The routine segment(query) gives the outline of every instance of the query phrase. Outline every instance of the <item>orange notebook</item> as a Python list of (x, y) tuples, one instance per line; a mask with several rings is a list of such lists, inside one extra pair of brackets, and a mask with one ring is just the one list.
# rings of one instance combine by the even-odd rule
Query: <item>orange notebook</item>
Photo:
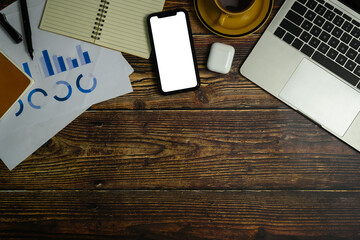
[(22, 71), (6, 56), (0, 51), (0, 120), (9, 110), (25, 92), (33, 83), (33, 80), (30, 78)]

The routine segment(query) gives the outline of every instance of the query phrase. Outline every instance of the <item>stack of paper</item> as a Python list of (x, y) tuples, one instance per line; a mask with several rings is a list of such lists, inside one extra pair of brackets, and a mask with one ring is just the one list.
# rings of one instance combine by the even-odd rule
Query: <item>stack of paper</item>
[[(34, 79), (34, 84), (26, 94), (19, 101), (0, 121), (0, 157), (7, 167), (11, 170), (82, 113), (94, 104), (131, 92), (132, 87), (128, 76), (134, 71), (124, 58), (120, 52), (111, 50), (70, 38), (40, 30), (38, 28), (46, 0), (32, 0), (28, 2), (34, 50), (34, 61), (29, 58), (23, 43), (16, 45), (9, 39), (4, 31), (0, 29), (0, 49), (30, 76)], [(21, 19), (17, 3), (17, 1), (2, 11), (6, 15), (9, 22), (17, 29), (22, 29)]]

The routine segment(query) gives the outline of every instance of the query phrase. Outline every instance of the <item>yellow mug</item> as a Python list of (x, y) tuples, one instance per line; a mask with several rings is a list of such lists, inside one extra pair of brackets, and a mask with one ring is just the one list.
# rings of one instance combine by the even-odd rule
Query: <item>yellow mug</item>
[(221, 11), (222, 12), (218, 20), (218, 24), (222, 26), (223, 26), (227, 19), (232, 16), (236, 16), (242, 14), (250, 9), (253, 5), (255, 1), (256, 0), (214, 0), (214, 1), (217, 6)]

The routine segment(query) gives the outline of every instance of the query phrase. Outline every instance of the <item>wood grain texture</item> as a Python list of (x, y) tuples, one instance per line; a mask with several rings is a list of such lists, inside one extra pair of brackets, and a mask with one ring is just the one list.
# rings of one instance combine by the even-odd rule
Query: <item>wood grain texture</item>
[[(202, 25), (198, 19), (194, 10), (192, 1), (166, 1), (165, 10), (176, 8), (185, 8), (189, 13), (192, 31), (194, 35), (194, 41), (195, 51), (199, 67), (201, 82), (201, 87), (198, 91), (179, 94), (171, 96), (161, 96), (158, 90), (152, 63), (145, 60), (139, 62), (139, 59), (128, 54), (124, 54), (125, 58), (130, 62), (137, 62), (133, 65), (135, 72), (131, 77), (134, 90), (133, 93), (93, 106), (92, 109), (176, 109), (186, 108), (205, 109), (210, 108), (214, 109), (229, 108), (235, 109), (244, 108), (284, 108), (285, 105), (268, 94), (240, 75), (239, 71), (240, 67), (266, 27), (267, 24), (253, 34), (246, 37), (235, 39), (230, 39), (217, 36), (213, 34)], [(235, 54), (233, 63), (230, 74), (225, 75), (212, 72), (206, 69), (206, 64), (211, 44), (215, 42), (220, 42), (232, 45), (235, 49)], [(273, 9), (270, 19), (276, 13), (283, 0), (275, 0)]]
[[(134, 92), (93, 106), (70, 124), (11, 172), (0, 161), (0, 239), (166, 239), (238, 239), (261, 240), (329, 240), (360, 239), (360, 157), (359, 153), (262, 90), (239, 74), (240, 67), (266, 27), (268, 22), (254, 34), (238, 39), (227, 39), (212, 35), (198, 20), (191, 1), (166, 0), (165, 9), (184, 8), (189, 11), (202, 87), (196, 91), (169, 96), (162, 96), (158, 93), (152, 61), (123, 54), (136, 71), (130, 76)], [(236, 50), (233, 66), (229, 74), (223, 75), (206, 70), (206, 62), (210, 47), (213, 42), (221, 42), (233, 45)], [(284, 0), (276, 0), (270, 19), (274, 16)], [(1, 0), (0, 9), (15, 1)]]
[(345, 189), (360, 189), (360, 157), (357, 151), (352, 149), (292, 110), (206, 110), (176, 111), (123, 111), (87, 112), (73, 122), (12, 172), (8, 172), (4, 167), (0, 171), (0, 189), (150, 189)]
[(0, 217), (0, 239), (7, 239), (10, 235), (14, 239), (156, 239), (251, 239), (257, 240), (270, 239), (278, 240), (283, 239), (325, 240), (359, 238), (360, 212), (360, 197), (359, 192), (296, 191), (81, 191), (68, 191), (36, 191), (12, 192), (0, 199), (0, 209), (2, 213)]
[[(109, 109), (205, 109), (219, 109), (270, 108), (287, 108), (284, 104), (270, 95), (265, 93), (264, 91), (240, 75), (239, 71), (241, 64), (249, 53), (258, 36), (253, 36), (241, 39), (221, 40), (213, 36), (195, 36), (194, 38), (201, 83), (200, 90), (168, 96), (160, 96), (151, 62), (141, 65), (141, 69), (136, 68), (139, 65), (135, 65), (135, 73), (132, 76), (140, 80), (132, 81), (134, 92), (125, 96), (95, 105), (92, 110)], [(211, 44), (217, 40), (235, 47), (236, 51), (231, 72), (225, 75), (212, 72), (206, 69), (206, 63)]]

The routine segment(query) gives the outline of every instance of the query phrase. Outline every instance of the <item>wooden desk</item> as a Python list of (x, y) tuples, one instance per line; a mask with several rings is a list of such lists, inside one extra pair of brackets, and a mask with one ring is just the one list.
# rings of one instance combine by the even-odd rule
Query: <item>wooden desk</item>
[[(166, 0), (165, 10), (181, 7), (189, 10), (202, 83), (201, 88), (197, 91), (162, 97), (158, 92), (154, 78), (153, 65), (147, 60), (125, 55), (136, 71), (131, 76), (134, 92), (92, 107), (69, 125), (14, 170), (9, 172), (4, 164), (0, 163), (0, 239), (223, 239), (283, 240), (288, 239), (360, 239), (360, 154), (239, 75), (240, 66), (262, 33), (263, 29), (247, 37), (239, 39), (225, 39), (212, 34), (202, 26), (197, 18), (191, 1)], [(237, 49), (231, 73), (224, 75), (209, 72), (205, 67), (210, 45), (217, 41), (233, 45)], [(272, 15), (273, 17), (283, 0), (276, 0)], [(1, 1), (2, 8), (14, 0)]]

